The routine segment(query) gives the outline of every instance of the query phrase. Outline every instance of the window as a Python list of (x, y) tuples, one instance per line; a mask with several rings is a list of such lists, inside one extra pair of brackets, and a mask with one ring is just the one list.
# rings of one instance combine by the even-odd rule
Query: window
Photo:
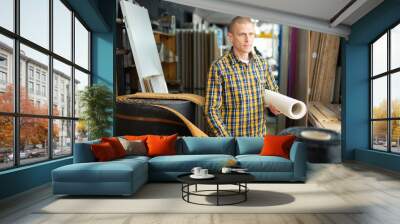
[(49, 13), (45, 12), (49, 12), (49, 0), (34, 0), (36, 1), (28, 0), (20, 0), (20, 32), (23, 37), (47, 49), (48, 49), (49, 45)]
[[(55, 94), (53, 96), (53, 104), (58, 104), (59, 103), (58, 98), (60, 93), (60, 99), (63, 104), (64, 102), (64, 96), (65, 96), (69, 97), (67, 98), (72, 101), (72, 92), (70, 89), (65, 89), (64, 87), (65, 83), (69, 83), (72, 84), (72, 70), (71, 66), (69, 66), (59, 61), (54, 59), (53, 62), (54, 67), (53, 74), (54, 81), (53, 85), (53, 89)], [(66, 111), (66, 114), (61, 114), (64, 116), (72, 117), (72, 108), (68, 107)], [(53, 114), (56, 114), (55, 115), (60, 113), (60, 108), (55, 105), (54, 105), (53, 106)], [(59, 106), (63, 106), (60, 103)], [(72, 104), (72, 102), (67, 103)]]
[(40, 84), (36, 84), (36, 95), (40, 95)]
[(79, 107), (80, 99), (79, 100), (80, 92), (83, 91), (89, 84), (89, 74), (87, 74), (78, 70), (76, 70), (75, 73), (75, 113), (75, 117), (79, 117), (81, 113), (81, 108)]
[(7, 56), (3, 54), (0, 54), (0, 91), (4, 92), (6, 91), (7, 79)]
[(34, 92), (34, 83), (31, 81), (29, 81), (28, 84), (28, 92), (29, 94), (33, 94)]
[(0, 26), (11, 31), (15, 30), (14, 29), (13, 16), (14, 18), (14, 0), (1, 0), (0, 11)]
[[(8, 79), (14, 75), (13, 70), (11, 65), (7, 65), (12, 61), (13, 56), (14, 46), (13, 40), (5, 36), (0, 33), (0, 57), (2, 58), (0, 62), (0, 102), (0, 112), (9, 112), (9, 113), (14, 111), (14, 84), (11, 78), (9, 82)], [(4, 15), (1, 15), (3, 13), (3, 9), (1, 7), (0, 12), (0, 22)], [(6, 61), (7, 59), (12, 60), (7, 62)], [(1, 159), (0, 162), (1, 165)], [(0, 138), (1, 140), (1, 135)]]
[(53, 120), (53, 142), (54, 148), (53, 153), (53, 157), (58, 157), (62, 156), (69, 155), (73, 152), (71, 152), (72, 138), (72, 121), (70, 120), (65, 120), (55, 119), (57, 120)]
[(14, 140), (13, 142), (14, 136), (14, 131), (13, 117), (11, 116), (4, 116), (0, 115), (0, 125), (1, 123), (0, 136), (3, 136), (0, 140), (0, 170), (10, 168), (14, 166)]
[(46, 86), (43, 86), (42, 84), (42, 96), (46, 97)]
[(391, 44), (390, 42), (391, 49), (390, 54), (391, 52), (391, 69), (395, 69), (400, 67), (400, 41), (399, 43), (400, 37), (400, 25), (397, 25), (396, 27), (392, 29), (390, 33), (391, 35)]
[(53, 0), (53, 20), (54, 52), (67, 59), (71, 61), (72, 35), (72, 25), (71, 21), (72, 17), (72, 12), (59, 0)]
[[(76, 101), (81, 87), (90, 85), (90, 32), (67, 3), (67, 1), (57, 0), (0, 0), (0, 62), (0, 83), (8, 82), (6, 88), (0, 88), (0, 170), (9, 169), (25, 165), (72, 155), (74, 143), (77, 135), (81, 139), (87, 139), (86, 125), (82, 124), (78, 128), (79, 113), (74, 113)], [(19, 88), (14, 88), (14, 76), (19, 80)], [(14, 2), (18, 3), (19, 7), (14, 7)], [(14, 111), (14, 107), (19, 108), (18, 112)], [(72, 86), (79, 87), (76, 91)], [(14, 14), (14, 9), (20, 10)], [(16, 63), (14, 58), (20, 58)], [(14, 133), (15, 128), (20, 131)], [(20, 22), (14, 25), (14, 21)], [(14, 46), (15, 42), (19, 46)]]
[(32, 70), (34, 70), (32, 66), (29, 66), (29, 72), (28, 70), (29, 79), (32, 80), (34, 79), (34, 71)]
[(7, 57), (4, 55), (0, 55), (0, 67), (5, 68), (7, 67)]
[(370, 92), (371, 96), (371, 149), (395, 153), (400, 153), (400, 92), (397, 87), (400, 86), (400, 23), (398, 25), (388, 30), (374, 41), (370, 46), (371, 58), (371, 77), (370, 75), (371, 88)]
[(5, 85), (7, 84), (7, 74), (5, 72), (1, 71), (0, 72), (0, 84)]
[(39, 81), (40, 81), (40, 70), (38, 69), (36, 69), (36, 80)]
[(77, 18), (75, 18), (75, 60), (76, 64), (77, 64), (86, 69), (89, 69), (89, 33), (87, 30)]
[[(20, 142), (19, 153), (21, 165), (47, 160), (49, 157), (48, 148), (49, 150), (48, 137), (48, 133), (47, 135), (48, 127), (48, 119), (27, 117), (21, 117), (20, 120)], [(36, 104), (40, 104), (39, 100)], [(34, 135), (31, 133), (35, 133)]]

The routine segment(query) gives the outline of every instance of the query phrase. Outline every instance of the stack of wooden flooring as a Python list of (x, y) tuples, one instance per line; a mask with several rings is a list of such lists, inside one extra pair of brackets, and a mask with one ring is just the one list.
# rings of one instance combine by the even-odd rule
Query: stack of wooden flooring
[(336, 102), (334, 103), (339, 103), (340, 79), (340, 72), (338, 72), (337, 65), (339, 49), (340, 39), (338, 36), (314, 32), (310, 32), (310, 51), (308, 60), (309, 66), (309, 74), (308, 72), (310, 89), (309, 101), (317, 101), (327, 103)]
[(341, 71), (340, 64), (338, 65), (339, 48), (340, 44), (340, 39), (338, 36), (314, 32), (310, 32), (308, 40), (309, 41), (308, 62), (308, 83), (309, 93), (307, 99), (308, 111), (308, 123), (315, 127), (328, 129), (341, 132), (341, 112), (340, 97)]
[(308, 117), (309, 121), (314, 127), (330, 129), (339, 132), (341, 132), (341, 109), (340, 104), (330, 104), (318, 102), (313, 101), (315, 102), (309, 102), (308, 105), (309, 114)]

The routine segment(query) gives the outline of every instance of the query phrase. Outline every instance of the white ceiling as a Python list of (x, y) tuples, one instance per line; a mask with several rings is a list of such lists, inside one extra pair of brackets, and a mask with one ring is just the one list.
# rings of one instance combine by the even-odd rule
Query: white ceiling
[[(350, 26), (382, 2), (383, 0), (289, 0), (250, 0), (246, 1), (242, 0), (165, 0), (168, 1), (191, 6), (197, 9), (195, 12), (208, 21), (214, 23), (219, 23), (226, 24), (236, 15), (250, 16), (253, 18), (268, 22), (275, 23), (305, 29), (334, 34), (346, 37), (350, 34)], [(352, 5), (335, 21), (331, 21), (339, 11), (352, 1)]]
[[(352, 0), (251, 0), (246, 2), (246, 4), (258, 7), (273, 9), (303, 16), (307, 16), (320, 19), (329, 20), (338, 12)], [(226, 2), (230, 2), (243, 3), (243, 0), (225, 0)]]

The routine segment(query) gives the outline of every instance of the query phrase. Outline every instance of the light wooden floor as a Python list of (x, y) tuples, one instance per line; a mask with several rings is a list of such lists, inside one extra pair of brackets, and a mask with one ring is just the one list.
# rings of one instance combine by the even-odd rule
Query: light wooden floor
[(127, 224), (131, 223), (146, 224), (184, 224), (188, 223), (199, 224), (215, 224), (226, 223), (230, 224), (277, 223), (302, 223), (306, 224), (321, 223), (359, 223), (400, 224), (400, 174), (391, 172), (357, 163), (347, 163), (343, 164), (310, 164), (308, 182), (316, 183), (335, 193), (347, 201), (362, 201), (368, 205), (358, 214), (150, 214), (34, 214), (35, 209), (54, 200), (49, 185), (40, 187), (34, 190), (0, 202), (0, 223), (27, 223), (31, 224), (70, 223), (84, 223)]

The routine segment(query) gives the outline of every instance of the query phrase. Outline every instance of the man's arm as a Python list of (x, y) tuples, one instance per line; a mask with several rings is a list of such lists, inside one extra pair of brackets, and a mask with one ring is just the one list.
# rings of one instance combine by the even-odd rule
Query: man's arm
[(219, 71), (216, 65), (212, 64), (208, 77), (206, 94), (205, 101), (205, 114), (207, 121), (211, 128), (213, 132), (216, 136), (231, 136), (226, 129), (226, 127), (222, 120), (220, 110), (222, 103), (222, 83)]

